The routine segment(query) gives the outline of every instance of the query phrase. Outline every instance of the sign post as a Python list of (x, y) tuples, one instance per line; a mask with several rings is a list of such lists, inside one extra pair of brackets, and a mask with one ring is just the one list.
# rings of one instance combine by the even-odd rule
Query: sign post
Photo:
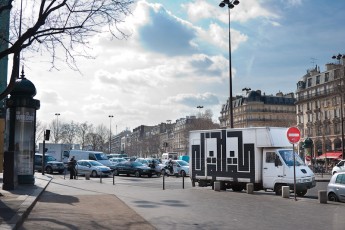
[(287, 137), (289, 141), (293, 146), (293, 158), (294, 176), (294, 197), (295, 201), (297, 200), (296, 197), (296, 174), (295, 159), (294, 144), (298, 142), (299, 142), (300, 138), (300, 130), (296, 127), (289, 127), (287, 131)]

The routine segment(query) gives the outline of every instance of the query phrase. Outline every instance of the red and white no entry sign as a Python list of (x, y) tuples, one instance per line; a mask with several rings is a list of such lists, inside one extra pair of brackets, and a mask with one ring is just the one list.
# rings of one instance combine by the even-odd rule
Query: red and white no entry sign
[(289, 129), (288, 127), (287, 133), (287, 137), (290, 143), (294, 144), (295, 143), (299, 142), (300, 138), (300, 130), (296, 127), (290, 127)]

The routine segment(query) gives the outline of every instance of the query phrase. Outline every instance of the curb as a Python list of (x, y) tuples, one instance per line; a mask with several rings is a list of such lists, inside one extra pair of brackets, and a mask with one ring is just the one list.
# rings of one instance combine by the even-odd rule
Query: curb
[[(35, 205), (38, 199), (43, 192), (52, 180), (52, 177), (50, 177), (46, 176), (47, 182), (48, 183), (43, 184), (43, 182), (38, 183), (42, 186), (37, 186), (37, 190), (36, 188), (32, 193), (33, 194), (27, 195), (27, 196), (16, 213), (15, 216), (13, 216), (9, 222), (1, 224), (0, 227), (1, 230), (15, 230), (19, 228), (22, 224), (25, 219), (29, 214)], [(37, 178), (35, 179), (43, 179), (41, 178), (35, 177)]]

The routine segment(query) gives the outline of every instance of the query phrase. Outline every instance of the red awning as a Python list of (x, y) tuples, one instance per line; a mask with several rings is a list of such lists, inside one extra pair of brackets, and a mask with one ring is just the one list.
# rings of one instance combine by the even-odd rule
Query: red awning
[(327, 152), (315, 158), (318, 159), (326, 159), (324, 158), (331, 159), (337, 159), (341, 160), (342, 158), (342, 152)]

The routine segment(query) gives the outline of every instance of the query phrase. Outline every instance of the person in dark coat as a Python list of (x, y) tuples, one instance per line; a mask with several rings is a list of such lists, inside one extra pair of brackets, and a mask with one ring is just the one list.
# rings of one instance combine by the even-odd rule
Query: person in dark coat
[(68, 168), (70, 172), (70, 179), (76, 179), (76, 173), (77, 175), (76, 169), (77, 161), (76, 161), (74, 156), (73, 156), (68, 163)]

